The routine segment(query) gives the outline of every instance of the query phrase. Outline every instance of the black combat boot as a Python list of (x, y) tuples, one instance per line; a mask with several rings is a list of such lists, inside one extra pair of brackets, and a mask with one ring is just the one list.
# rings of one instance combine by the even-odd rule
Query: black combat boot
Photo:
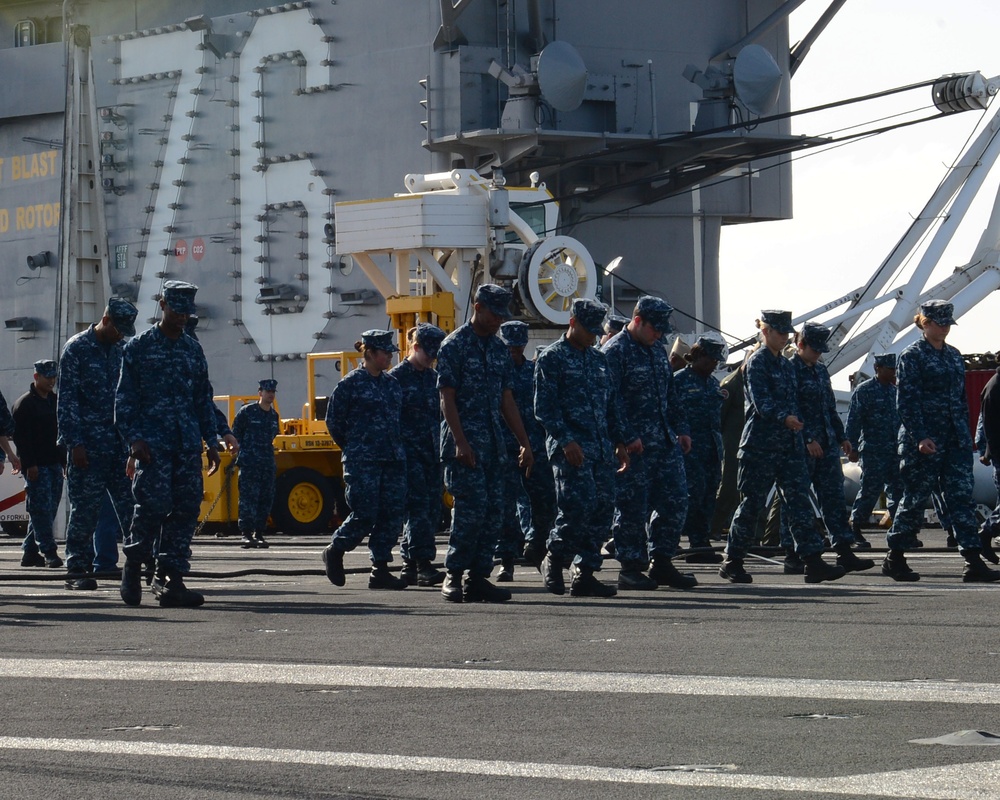
[(263, 535), (260, 531), (254, 531), (252, 535), (252, 540), (256, 548), (261, 549), (269, 549), (269, 543), (265, 539)]
[(898, 582), (914, 582), (919, 580), (919, 574), (912, 570), (906, 562), (904, 551), (897, 549), (890, 549), (886, 557), (883, 562), (881, 569), (882, 574), (889, 577)]
[(446, 573), (435, 568), (429, 559), (422, 559), (417, 562), (417, 585), (423, 587), (434, 587), (442, 584), (446, 577)]
[(988, 583), (1000, 580), (1000, 571), (992, 569), (986, 565), (982, 559), (980, 552), (973, 550), (967, 550), (962, 553), (966, 563), (963, 574), (963, 582), (983, 582)]
[(993, 537), (991, 531), (985, 530), (980, 532), (981, 550), (981, 554), (982, 558), (995, 565), (1000, 564), (1000, 558), (994, 548), (992, 542)]
[(803, 574), (805, 570), (805, 564), (795, 551), (794, 547), (788, 547), (783, 562), (783, 574)]
[(141, 584), (142, 580), (142, 562), (126, 558), (123, 568), (120, 590), (120, 596), (125, 604), (131, 606), (139, 606), (141, 602), (142, 592)]
[(241, 549), (254, 549), (256, 546), (252, 534), (249, 532), (244, 531), (242, 533), (240, 545)]
[(388, 567), (388, 562), (383, 561), (373, 563), (368, 585), (369, 589), (380, 590), (402, 590), (407, 587), (407, 583), (402, 579), (392, 574)]
[(96, 580), (86, 576), (85, 570), (74, 570), (68, 572), (64, 587), (69, 590), (78, 590), (83, 591), (96, 590), (98, 585)]
[(958, 544), (957, 539), (952, 528), (947, 528), (946, 545), (947, 549), (958, 549)]
[(400, 578), (408, 586), (413, 586), (417, 585), (418, 579), (418, 571), (417, 562), (412, 559), (403, 558), (403, 566), (400, 573)]
[(658, 586), (657, 582), (642, 572), (644, 564), (636, 562), (627, 562), (622, 564), (618, 579), (618, 588), (622, 590), (631, 590), (650, 591), (655, 590)]
[(719, 572), (720, 577), (725, 579), (732, 583), (743, 583), (747, 584), (752, 583), (752, 575), (747, 572), (744, 567), (744, 562), (743, 558), (735, 559), (727, 558), (720, 567)]
[(447, 601), (460, 603), (463, 601), (462, 580), (462, 570), (449, 570), (443, 583), (441, 591), (443, 598)]
[(838, 555), (836, 561), (838, 565), (844, 568), (846, 572), (855, 572), (867, 570), (873, 568), (875, 564), (874, 560), (866, 558), (859, 558), (852, 550), (850, 544), (842, 544), (835, 548)]
[(470, 574), (464, 583), (463, 598), (464, 602), (502, 603), (510, 600), (512, 595), (509, 590), (494, 585), (484, 576), (474, 576)]
[(336, 586), (344, 586), (346, 582), (346, 575), (343, 562), (344, 551), (332, 544), (323, 550), (323, 559), (326, 576), (331, 583)]
[(578, 597), (587, 597), (608, 598), (616, 596), (618, 590), (613, 586), (600, 581), (594, 576), (592, 568), (576, 568), (574, 572), (570, 592), (571, 596)]
[(187, 588), (184, 584), (180, 573), (173, 571), (164, 571), (158, 570), (152, 584), (152, 593), (157, 599), (161, 607), (186, 607), (190, 608), (202, 606), (204, 602), (204, 595)]
[(511, 557), (501, 559), (501, 568), (496, 578), (497, 582), (512, 582), (514, 575), (514, 559)]
[(654, 559), (649, 571), (649, 577), (661, 587), (665, 586), (685, 590), (694, 588), (698, 582), (693, 573), (680, 573), (669, 558), (661, 558)]
[(805, 577), (804, 579), (806, 583), (817, 583), (825, 581), (834, 581), (844, 576), (847, 571), (842, 565), (831, 565), (824, 561), (820, 552), (803, 558), (805, 565)]
[(545, 556), (541, 564), (540, 570), (545, 587), (549, 592), (558, 595), (565, 595), (565, 584), (562, 569), (561, 558), (549, 552)]

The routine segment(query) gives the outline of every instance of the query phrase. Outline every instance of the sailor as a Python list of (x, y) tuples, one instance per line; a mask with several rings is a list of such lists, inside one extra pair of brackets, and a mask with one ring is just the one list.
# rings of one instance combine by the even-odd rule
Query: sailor
[(611, 338), (622, 330), (629, 322), (628, 318), (619, 315), (612, 312), (608, 314), (603, 327), (603, 332), (598, 344), (601, 348)]
[(737, 489), (738, 456), (739, 444), (745, 420), (744, 397), (744, 367), (749, 353), (745, 353), (744, 361), (720, 381), (720, 388), (723, 398), (721, 409), (721, 428), (724, 450), (721, 479), (711, 525), (711, 538), (722, 540), (727, 536), (733, 515), (740, 501), (739, 493)]
[(684, 455), (692, 448), (688, 422), (679, 400), (674, 376), (666, 352), (660, 343), (662, 336), (671, 331), (670, 317), (674, 309), (660, 297), (642, 296), (635, 305), (633, 318), (623, 330), (607, 342), (603, 349), (619, 403), (621, 420), (631, 460), (630, 469), (618, 474), (616, 484), (616, 510), (613, 527), (616, 557), (621, 563), (619, 589), (655, 589), (660, 584), (682, 589), (692, 588), (698, 583), (692, 574), (680, 574), (671, 561), (677, 550), (687, 511), (687, 484), (684, 468)]
[(851, 512), (851, 524), (859, 549), (867, 549), (871, 547), (862, 534), (862, 526), (868, 523), (875, 505), (884, 490), (886, 495), (888, 515), (894, 517), (901, 490), (899, 475), (899, 458), (896, 451), (900, 422), (896, 404), (896, 354), (883, 352), (874, 357), (875, 376), (860, 383), (853, 392), (847, 418), (846, 435), (851, 445), (850, 460), (861, 465), (860, 485)]
[[(511, 317), (512, 291), (495, 284), (483, 284), (476, 292), (472, 318), (445, 339), (438, 354), (438, 383), (443, 413), (441, 449), (446, 485), (454, 500), (451, 530), (445, 564), (448, 574), (442, 588), (443, 599), (453, 602), (506, 602), (511, 596), (507, 589), (493, 585), (488, 579), (492, 571), (494, 551), (502, 528), (506, 455), (503, 421), (514, 435), (519, 445), (518, 466), (528, 474), (535, 460), (513, 394), (513, 364), (505, 346), (496, 335), (502, 323)], [(467, 570), (468, 578), (463, 588), (462, 577)]]
[(276, 469), (273, 441), (279, 431), (279, 416), (274, 406), (277, 384), (275, 379), (261, 379), (259, 384), (257, 401), (244, 405), (234, 417), (232, 431), (239, 444), (239, 451), (235, 461), (239, 468), (238, 487), (239, 502), (238, 515), (238, 526), (242, 536), (241, 549), (265, 549), (269, 547), (263, 535), (274, 498)]
[(994, 483), (997, 488), (998, 496), (997, 505), (984, 521), (980, 530), (980, 538), (984, 557), (997, 564), (997, 557), (993, 547), (993, 538), (1000, 533), (1000, 384), (998, 378), (1000, 371), (1000, 366), (981, 391), (981, 408), (977, 433), (977, 447), (983, 445), (981, 460), (984, 465), (992, 465)]
[(29, 518), (28, 531), (22, 546), (22, 565), (58, 568), (63, 566), (53, 534), (53, 524), (63, 490), (65, 459), (65, 449), (57, 441), (57, 397), (54, 391), (57, 379), (58, 367), (54, 360), (44, 359), (35, 362), (33, 380), (27, 392), (19, 397), (13, 405), (14, 439), (25, 482), (26, 505)]
[[(526, 561), (538, 569), (546, 551), (546, 542), (555, 520), (555, 488), (553, 475), (545, 449), (545, 431), (534, 415), (534, 386), (535, 362), (526, 358), (524, 352), (528, 342), (528, 325), (522, 321), (511, 320), (501, 324), (500, 337), (507, 346), (514, 365), (513, 380), (513, 395), (535, 458), (535, 463), (530, 476), (526, 476), (517, 468), (516, 459), (519, 449), (517, 442), (509, 430), (505, 432), (508, 459), (504, 527), (497, 551), (502, 566), (497, 581), (512, 581), (514, 560), (523, 554)], [(518, 510), (527, 501), (527, 529), (523, 534)]]
[(765, 506), (768, 492), (776, 484), (784, 502), (783, 515), (787, 516), (797, 555), (805, 562), (805, 582), (812, 583), (838, 579), (847, 573), (843, 567), (826, 564), (822, 558), (824, 544), (814, 525), (813, 516), (808, 503), (809, 481), (802, 435), (804, 425), (798, 406), (795, 368), (782, 353), (793, 331), (790, 311), (764, 310), (758, 322), (763, 345), (748, 358), (745, 368), (746, 419), (740, 443), (738, 485), (742, 498), (731, 525), (726, 550), (726, 559), (720, 567), (720, 576), (734, 583), (752, 583), (752, 577), (744, 568), (744, 559), (752, 544), (758, 516)]
[(969, 428), (964, 365), (960, 352), (945, 341), (955, 322), (953, 304), (942, 300), (932, 300), (922, 304), (914, 320), (923, 336), (899, 354), (897, 365), (897, 406), (901, 422), (898, 443), (901, 460), (900, 474), (903, 490), (887, 540), (889, 550), (881, 572), (897, 581), (916, 581), (920, 576), (906, 564), (905, 552), (914, 548), (928, 496), (936, 488), (940, 489), (949, 512), (960, 551), (966, 561), (963, 582), (991, 582), (1000, 580), (1000, 571), (989, 568), (982, 560), (982, 545), (975, 516), (973, 500), (973, 443)]
[[(858, 558), (851, 549), (856, 539), (848, 521), (844, 497), (844, 480), (840, 454), (850, 454), (851, 446), (838, 413), (828, 370), (821, 360), (823, 354), (829, 351), (830, 327), (814, 322), (806, 322), (796, 337), (796, 352), (791, 359), (796, 378), (798, 407), (803, 424), (802, 435), (805, 444), (808, 473), (839, 565), (849, 572), (866, 570), (875, 566), (874, 560)], [(786, 573), (801, 574), (805, 567), (786, 537)], [(782, 526), (787, 527), (789, 515), (782, 513)]]
[(605, 355), (593, 345), (601, 332), (605, 309), (593, 300), (577, 299), (572, 302), (569, 329), (559, 340), (542, 350), (535, 366), (534, 414), (547, 433), (546, 448), (554, 475), (557, 515), (547, 543), (548, 551), (540, 567), (546, 589), (554, 594), (565, 594), (563, 563), (572, 558), (573, 570), (571, 596), (613, 597), (618, 589), (597, 579), (594, 574), (602, 565), (601, 547), (614, 511), (614, 457), (618, 460), (620, 473), (629, 463), (614, 380)]
[(683, 530), (692, 549), (701, 551), (689, 554), (686, 559), (690, 563), (721, 563), (721, 555), (711, 550), (709, 535), (718, 489), (720, 485), (723, 448), (721, 425), (721, 410), (724, 398), (718, 379), (712, 375), (725, 354), (725, 343), (717, 338), (701, 336), (685, 358), (689, 365), (677, 373), (675, 380), (678, 398), (685, 412), (691, 431), (692, 447), (684, 457), (688, 496), (688, 509)]
[(364, 332), (354, 347), (363, 354), (364, 363), (338, 382), (328, 400), (326, 424), (333, 440), (341, 450), (346, 497), (351, 513), (334, 533), (330, 545), (322, 552), (327, 577), (336, 587), (345, 585), (344, 554), (353, 550), (367, 537), (372, 565), (368, 587), (377, 590), (402, 590), (407, 584), (389, 571), (388, 565), (393, 559), (392, 550), (397, 544), (403, 520), (407, 485), (405, 452), (401, 441), (400, 424), (403, 394), (399, 384), (388, 372), (394, 355), (399, 349), (394, 341), (395, 331), (373, 329)]
[[(100, 565), (101, 569), (115, 568), (118, 558), (117, 535), (130, 527), (134, 502), (125, 469), (128, 451), (114, 423), (114, 401), (122, 366), (123, 338), (135, 336), (136, 307), (125, 299), (111, 298), (100, 320), (70, 339), (63, 348), (59, 365), (59, 394), (57, 407), (59, 440), (68, 452), (67, 491), (70, 509), (66, 537), (67, 589), (95, 590), (98, 582), (84, 575), (94, 571), (97, 553), (108, 562)], [(98, 524), (105, 502), (110, 502), (108, 528)], [(107, 530), (108, 535), (99, 539), (98, 531)]]
[(141, 604), (142, 563), (152, 561), (156, 541), (155, 568), (152, 591), (161, 606), (200, 607), (205, 597), (186, 587), (182, 577), (190, 571), (190, 547), (204, 491), (202, 473), (202, 440), (206, 445), (210, 476), (219, 468), (216, 424), (205, 356), (199, 343), (183, 333), (189, 315), (195, 312), (196, 285), (171, 279), (163, 284), (160, 322), (129, 341), (124, 347), (122, 372), (115, 399), (115, 423), (136, 462), (132, 490), (135, 501), (134, 514), (124, 549), (126, 559), (122, 575), (121, 598), (130, 607)]
[(390, 371), (402, 390), (401, 434), (406, 463), (407, 496), (402, 539), (400, 549), (403, 562), (401, 577), (407, 584), (428, 587), (441, 585), (446, 575), (432, 565), (436, 557), (435, 537), (441, 519), (443, 482), (440, 460), (440, 400), (437, 388), (437, 373), (433, 365), (446, 332), (435, 325), (423, 321), (408, 331), (409, 355)]

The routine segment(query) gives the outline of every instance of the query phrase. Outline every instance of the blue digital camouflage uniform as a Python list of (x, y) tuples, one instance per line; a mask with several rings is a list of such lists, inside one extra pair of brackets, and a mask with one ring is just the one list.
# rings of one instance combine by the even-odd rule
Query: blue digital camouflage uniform
[(887, 507), (890, 517), (894, 517), (901, 490), (897, 444), (900, 421), (896, 406), (897, 389), (894, 384), (882, 384), (875, 378), (870, 378), (857, 386), (852, 396), (847, 418), (846, 435), (853, 448), (859, 452), (861, 472), (860, 486), (851, 511), (851, 521), (857, 525), (867, 523), (877, 501), (884, 489), (887, 499)]
[[(801, 435), (805, 444), (815, 442), (822, 448), (823, 454), (819, 459), (806, 454), (808, 473), (833, 547), (848, 546), (856, 540), (849, 524), (844, 495), (844, 483), (840, 445), (846, 438), (844, 426), (836, 409), (836, 402), (827, 368), (821, 362), (811, 366), (796, 353), (790, 360), (795, 370), (799, 413), (804, 425)], [(782, 527), (786, 526), (786, 516), (783, 512)]]
[[(519, 446), (516, 439), (508, 429), (505, 434), (508, 463), (506, 474), (503, 533), (497, 547), (497, 556), (501, 558), (516, 558), (522, 554), (526, 541), (535, 541), (543, 548), (553, 526), (556, 514), (554, 477), (546, 452), (544, 430), (534, 415), (534, 384), (535, 362), (526, 359), (521, 365), (513, 364), (513, 393), (535, 460), (530, 477), (525, 477), (517, 464)], [(528, 514), (529, 526), (522, 535), (518, 500), (526, 497), (530, 510)]]
[[(25, 555), (31, 556), (40, 552), (46, 555), (56, 555), (57, 547), (53, 532), (54, 520), (63, 491), (65, 451), (57, 442), (57, 397), (54, 391), (42, 398), (32, 382), (28, 391), (15, 401), (12, 411), (14, 426), (14, 440), (21, 463), (25, 482), (26, 506), (29, 517), (28, 531), (22, 546)], [(51, 366), (55, 375), (55, 362), (36, 362), (36, 373), (42, 368), (37, 365), (44, 363)], [(34, 480), (28, 478), (28, 472), (33, 467), (37, 468), (38, 474)]]
[(790, 361), (780, 354), (775, 355), (766, 347), (762, 347), (749, 357), (744, 372), (746, 420), (740, 442), (738, 484), (742, 499), (733, 519), (725, 553), (730, 560), (742, 560), (753, 545), (758, 516), (764, 508), (770, 488), (776, 484), (784, 502), (783, 515), (787, 515), (797, 554), (802, 558), (822, 552), (824, 548), (822, 540), (815, 528), (813, 514), (808, 502), (809, 481), (802, 435), (785, 427), (785, 418), (791, 415), (800, 417), (795, 370)]
[[(59, 440), (69, 455), (67, 471), (67, 490), (70, 509), (65, 548), (68, 572), (90, 572), (95, 566), (96, 529), (105, 499), (109, 497), (118, 530), (127, 530), (131, 523), (134, 502), (130, 483), (124, 472), (129, 451), (114, 424), (115, 395), (121, 371), (123, 347), (121, 342), (101, 343), (93, 326), (74, 336), (64, 346), (60, 360), (58, 414)], [(103, 557), (112, 563), (99, 565), (107, 568), (117, 562), (117, 530), (113, 529), (107, 545), (114, 548), (114, 555), (104, 552)], [(81, 445), (86, 449), (88, 467), (82, 468), (73, 465), (72, 450)]]
[(464, 466), (455, 457), (455, 439), (446, 419), (441, 424), (441, 457), (444, 464), (445, 483), (454, 500), (451, 531), (444, 565), (449, 572), (469, 571), (470, 578), (487, 578), (492, 571), (494, 552), (503, 522), (504, 490), (504, 471), (507, 461), (501, 406), (503, 393), (513, 389), (513, 364), (506, 346), (495, 336), (479, 337), (470, 323), (466, 323), (449, 335), (441, 345), (437, 365), (439, 390), (451, 387), (455, 392), (455, 401), (464, 435), (475, 454), (475, 467)]
[(392, 562), (392, 550), (398, 540), (403, 519), (407, 486), (405, 454), (401, 440), (400, 421), (403, 394), (397, 379), (387, 372), (374, 376), (363, 366), (352, 371), (335, 386), (327, 406), (326, 423), (333, 440), (341, 448), (346, 500), (352, 511), (332, 536), (331, 546), (343, 552), (352, 551), (367, 535), (371, 561), (375, 564)]
[(186, 334), (172, 340), (156, 325), (131, 340), (124, 347), (121, 377), (115, 398), (115, 425), (129, 447), (138, 441), (146, 441), (151, 455), (149, 463), (137, 462), (131, 490), (135, 501), (133, 520), (123, 549), (128, 561), (148, 563), (152, 557), (155, 542), (157, 567), (164, 572), (183, 574), (189, 572), (190, 547), (204, 491), (202, 472), (202, 441), (214, 448), (216, 444), (217, 428), (205, 356), (198, 341)]
[[(981, 550), (972, 497), (973, 483), (973, 444), (969, 427), (964, 364), (959, 350), (945, 343), (940, 351), (922, 338), (901, 352), (897, 364), (897, 407), (901, 423), (898, 440), (898, 450), (901, 460), (900, 475), (903, 491), (887, 541), (890, 550), (905, 550), (914, 548), (928, 497), (936, 488), (940, 489), (950, 515), (955, 537), (961, 550)], [(936, 443), (937, 453), (930, 455), (920, 454), (918, 444), (927, 437)]]
[(990, 379), (981, 392), (981, 409), (977, 431), (977, 449), (991, 461), (994, 481), (998, 494), (998, 502), (994, 509), (983, 523), (981, 533), (990, 538), (1000, 535), (1000, 389), (998, 389), (1000, 377), (1000, 367)]
[(690, 434), (689, 426), (678, 396), (675, 382), (666, 351), (658, 342), (649, 347), (639, 344), (626, 327), (602, 347), (619, 402), (625, 442), (641, 439), (643, 447), (642, 454), (632, 454), (629, 469), (616, 475), (616, 507), (613, 530), (617, 559), (626, 567), (645, 569), (651, 560), (658, 558), (669, 560), (676, 552), (686, 517), (688, 498), (684, 459), (677, 442), (677, 436)]
[(235, 462), (239, 468), (238, 487), (239, 499), (238, 522), (239, 530), (245, 534), (264, 532), (274, 499), (276, 468), (273, 441), (279, 431), (279, 416), (273, 406), (265, 412), (258, 401), (242, 406), (234, 417), (232, 431), (241, 446)]
[(443, 481), (440, 459), (440, 437), (441, 423), (440, 398), (437, 388), (438, 372), (432, 368), (418, 369), (407, 358), (389, 372), (397, 381), (402, 391), (401, 435), (406, 461), (406, 483), (407, 487), (406, 514), (400, 551), (404, 560), (431, 561), (436, 557), (435, 535), (441, 518)]
[[(615, 385), (605, 354), (596, 348), (576, 349), (564, 336), (538, 354), (535, 370), (534, 413), (547, 434), (546, 449), (554, 475), (557, 515), (548, 540), (548, 551), (560, 561), (572, 554), (574, 564), (585, 569), (599, 570), (603, 561), (600, 551), (614, 514), (616, 465), (613, 454), (614, 444), (624, 442), (624, 437)], [(584, 461), (581, 467), (570, 466), (564, 453), (564, 447), (575, 441), (583, 451)]]
[(688, 366), (677, 373), (675, 380), (678, 398), (684, 410), (691, 432), (692, 448), (684, 457), (684, 463), (688, 489), (688, 508), (683, 530), (692, 548), (710, 546), (709, 534), (722, 472), (723, 444), (721, 426), (721, 413), (724, 397), (718, 380), (712, 375), (702, 377)]

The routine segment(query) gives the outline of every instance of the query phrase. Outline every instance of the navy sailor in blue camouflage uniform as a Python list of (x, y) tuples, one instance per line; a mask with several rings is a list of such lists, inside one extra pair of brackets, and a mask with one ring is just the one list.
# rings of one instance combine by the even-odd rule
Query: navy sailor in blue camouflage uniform
[(126, 605), (137, 606), (141, 603), (142, 564), (151, 562), (156, 542), (155, 569), (152, 590), (161, 607), (194, 607), (203, 604), (204, 596), (186, 587), (182, 577), (190, 571), (191, 544), (204, 490), (202, 474), (202, 440), (206, 443), (210, 475), (219, 469), (216, 422), (206, 359), (199, 342), (184, 333), (188, 317), (195, 312), (196, 285), (171, 279), (163, 284), (160, 322), (125, 344), (121, 376), (115, 399), (115, 423), (136, 462), (132, 491), (135, 502), (133, 518), (124, 548), (125, 557), (120, 594)]
[(332, 536), (331, 544), (322, 552), (327, 578), (336, 586), (345, 586), (344, 554), (355, 549), (367, 535), (372, 568), (367, 586), (375, 590), (403, 590), (407, 584), (389, 571), (388, 564), (393, 560), (392, 551), (398, 540), (404, 516), (407, 485), (405, 455), (400, 432), (403, 392), (397, 380), (389, 372), (393, 355), (399, 351), (393, 331), (372, 329), (364, 332), (355, 347), (364, 356), (364, 363), (339, 381), (329, 398), (326, 415), (326, 425), (333, 440), (341, 450), (346, 501), (352, 511)]
[(629, 464), (614, 381), (605, 355), (593, 346), (602, 329), (606, 309), (594, 300), (576, 299), (572, 303), (569, 329), (564, 336), (541, 351), (535, 366), (534, 414), (547, 433), (546, 447), (555, 482), (557, 515), (547, 543), (548, 551), (540, 567), (546, 589), (555, 595), (565, 594), (563, 563), (572, 558), (573, 570), (571, 596), (614, 597), (618, 589), (595, 578), (602, 565), (601, 547), (614, 514), (615, 458), (622, 472)]
[(433, 566), (436, 555), (435, 535), (439, 528), (442, 515), (443, 478), (440, 457), (440, 434), (441, 414), (436, 371), (433, 367), (440, 345), (446, 334), (442, 329), (430, 323), (421, 322), (407, 333), (411, 354), (390, 371), (402, 390), (401, 436), (406, 459), (406, 511), (400, 550), (403, 561), (402, 579), (410, 586), (434, 587), (444, 582), (445, 574)]
[(660, 297), (644, 296), (637, 301), (631, 322), (603, 346), (619, 402), (622, 423), (631, 460), (629, 469), (617, 475), (616, 506), (613, 528), (616, 558), (622, 563), (618, 584), (621, 589), (653, 589), (663, 585), (684, 589), (693, 588), (698, 583), (692, 574), (679, 572), (671, 561), (677, 550), (687, 513), (688, 495), (683, 456), (691, 449), (690, 428), (680, 400), (667, 353), (660, 343), (662, 336), (671, 331), (670, 317), (674, 309)]
[(929, 494), (939, 488), (949, 511), (960, 551), (966, 561), (963, 582), (991, 582), (1000, 580), (1000, 571), (989, 568), (982, 560), (982, 545), (975, 516), (973, 498), (973, 443), (970, 428), (964, 364), (960, 352), (945, 341), (954, 323), (954, 305), (941, 299), (923, 303), (914, 321), (924, 335), (900, 353), (897, 362), (897, 406), (901, 422), (898, 442), (903, 490), (887, 540), (889, 551), (881, 571), (896, 581), (916, 581), (920, 576), (906, 564), (905, 552), (914, 548)]
[[(809, 476), (839, 564), (848, 572), (862, 571), (875, 567), (874, 560), (858, 558), (851, 549), (855, 538), (848, 521), (844, 495), (844, 480), (840, 452), (849, 455), (851, 448), (838, 412), (829, 373), (821, 358), (829, 349), (830, 327), (814, 322), (806, 322), (796, 337), (797, 352), (790, 358), (796, 374), (798, 407), (804, 425), (802, 434), (805, 444)], [(789, 547), (785, 559), (786, 574), (802, 574), (805, 566), (793, 549)], [(783, 527), (788, 515), (783, 515)]]
[(239, 451), (235, 461), (239, 468), (238, 487), (238, 525), (241, 532), (241, 549), (265, 549), (269, 547), (263, 535), (273, 502), (275, 489), (276, 466), (273, 442), (279, 431), (279, 418), (274, 406), (277, 383), (275, 379), (263, 379), (259, 381), (258, 401), (243, 406), (234, 417), (232, 431), (239, 445)]
[[(93, 571), (97, 543), (95, 533), (104, 502), (110, 500), (110, 515), (120, 530), (127, 530), (131, 523), (134, 502), (125, 469), (128, 451), (114, 423), (115, 392), (120, 378), (124, 338), (134, 336), (137, 310), (133, 304), (121, 298), (111, 298), (100, 321), (70, 339), (63, 348), (59, 366), (59, 396), (57, 405), (59, 440), (68, 452), (67, 491), (70, 510), (66, 537), (67, 589), (92, 590), (97, 588), (97, 581), (84, 575)], [(107, 547), (113, 548), (113, 563), (117, 562), (117, 535), (109, 537)], [(111, 560), (112, 552), (104, 556)]]
[[(512, 291), (496, 284), (483, 284), (476, 291), (472, 318), (445, 339), (438, 353), (438, 384), (443, 414), (441, 448), (446, 487), (454, 499), (449, 546), (445, 561), (447, 576), (442, 587), (442, 597), (449, 602), (505, 602), (511, 598), (510, 591), (487, 580), (492, 571), (494, 553), (502, 526), (507, 453), (503, 427), (505, 422), (519, 443), (519, 466), (529, 476), (535, 458), (513, 396), (513, 364), (507, 349), (496, 335), (504, 321), (511, 317)], [(466, 571), (469, 575), (463, 587), (462, 578)]]
[(731, 525), (726, 550), (726, 559), (720, 567), (720, 576), (734, 583), (752, 583), (752, 576), (745, 570), (744, 559), (753, 543), (758, 517), (765, 506), (769, 491), (776, 483), (784, 504), (782, 514), (787, 516), (797, 555), (805, 562), (805, 582), (812, 583), (837, 579), (847, 574), (843, 566), (826, 564), (822, 558), (824, 544), (815, 526), (812, 511), (808, 501), (809, 479), (802, 433), (804, 425), (799, 408), (795, 367), (782, 355), (789, 334), (794, 332), (789, 311), (764, 310), (758, 323), (763, 345), (748, 358), (745, 367), (745, 399), (746, 417), (739, 450), (738, 488), (742, 498)]
[[(512, 320), (501, 324), (500, 337), (507, 346), (513, 362), (513, 394), (536, 461), (529, 478), (516, 466), (520, 447), (509, 429), (505, 432), (508, 460), (503, 532), (496, 552), (501, 561), (501, 571), (497, 577), (499, 583), (513, 580), (514, 559), (522, 555), (532, 565), (538, 568), (546, 552), (546, 542), (555, 520), (555, 489), (553, 475), (545, 450), (545, 432), (534, 415), (534, 382), (535, 362), (526, 358), (523, 352), (528, 343), (528, 325), (522, 321)], [(530, 525), (524, 534), (517, 514), (519, 498), (526, 498), (528, 502)]]
[(717, 492), (720, 484), (724, 451), (721, 427), (721, 413), (724, 396), (714, 372), (725, 353), (725, 343), (715, 338), (700, 337), (685, 358), (689, 365), (676, 374), (675, 382), (678, 396), (690, 426), (692, 445), (684, 460), (688, 494), (688, 509), (683, 531), (692, 549), (702, 551), (692, 553), (685, 559), (691, 563), (721, 563), (722, 556), (711, 549), (710, 527), (714, 512)]
[(65, 449), (57, 443), (57, 397), (54, 391), (58, 369), (55, 361), (45, 359), (35, 362), (33, 381), (28, 391), (17, 399), (13, 406), (14, 438), (25, 482), (26, 504), (29, 517), (28, 531), (22, 546), (22, 565), (58, 568), (64, 565), (58, 554), (53, 532), (54, 521), (63, 491), (65, 462)]
[(901, 490), (897, 441), (900, 422), (896, 404), (896, 356), (890, 352), (874, 356), (875, 376), (862, 382), (854, 389), (847, 417), (846, 434), (852, 448), (849, 457), (852, 462), (860, 462), (861, 470), (860, 485), (851, 511), (851, 524), (859, 548), (869, 549), (870, 545), (862, 534), (862, 525), (867, 524), (877, 501), (884, 490), (887, 498), (887, 507), (890, 518), (894, 517)]

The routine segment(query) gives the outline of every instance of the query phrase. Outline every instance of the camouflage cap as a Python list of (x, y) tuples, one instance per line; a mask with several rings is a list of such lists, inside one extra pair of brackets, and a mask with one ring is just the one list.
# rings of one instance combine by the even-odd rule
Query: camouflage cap
[(896, 369), (896, 355), (893, 353), (884, 353), (882, 354), (878, 354), (874, 356), (874, 366), (879, 367), (892, 369)]
[(132, 303), (125, 299), (121, 298), (113, 297), (108, 302), (107, 308), (109, 316), (118, 332), (125, 337), (130, 337), (135, 335), (135, 329), (134, 322), (137, 316), (138, 310)]
[(416, 328), (415, 337), (416, 341), (430, 358), (436, 358), (439, 349), (442, 341), (446, 337), (446, 333), (439, 327), (430, 323), (419, 323)]
[(954, 318), (954, 304), (940, 299), (935, 299), (922, 304), (920, 307), (921, 314), (937, 324), (943, 326), (948, 326), (957, 324)]
[(577, 298), (571, 304), (571, 318), (575, 319), (585, 330), (594, 335), (599, 335), (603, 333), (603, 325), (607, 310), (602, 304), (594, 300), (585, 298)]
[(475, 302), (483, 305), (490, 311), (500, 317), (508, 320), (513, 316), (509, 306), (514, 296), (510, 290), (495, 284), (483, 284), (478, 289), (475, 295)]
[(394, 353), (400, 351), (394, 340), (395, 336), (395, 331), (372, 329), (362, 333), (361, 338), (363, 344), (365, 348), (381, 350), (390, 353)]
[(609, 335), (614, 335), (621, 331), (628, 324), (629, 320), (622, 316), (612, 313), (607, 318), (604, 325), (604, 332)]
[(778, 333), (790, 334), (795, 332), (791, 320), (791, 312), (789, 311), (771, 309), (761, 311), (760, 321)]
[(504, 343), (510, 347), (522, 347), (527, 345), (528, 341), (528, 333), (529, 329), (527, 324), (521, 321), (511, 320), (502, 324), (500, 330), (500, 337)]
[(722, 361), (725, 357), (725, 351), (726, 347), (725, 342), (713, 337), (701, 336), (696, 340), (696, 346), (700, 347), (704, 354), (716, 361)]
[(277, 385), (277, 381), (274, 379), (261, 379), (259, 382), (259, 391), (268, 391), (272, 392), (276, 391)]
[(34, 365), (34, 372), (37, 374), (47, 378), (52, 378), (56, 377), (58, 370), (57, 364), (54, 360), (48, 359), (43, 359), (35, 362)]
[(198, 287), (187, 282), (174, 280), (164, 282), (162, 295), (165, 302), (174, 312), (182, 314), (192, 314), (196, 313), (195, 297)]
[(635, 314), (651, 325), (658, 331), (662, 333), (669, 333), (673, 330), (669, 320), (674, 308), (661, 298), (647, 295), (639, 298), (635, 307)]
[(828, 327), (819, 323), (811, 322), (807, 322), (803, 324), (801, 331), (801, 341), (817, 352), (821, 353), (825, 353), (829, 352), (828, 340), (831, 334), (831, 329)]

